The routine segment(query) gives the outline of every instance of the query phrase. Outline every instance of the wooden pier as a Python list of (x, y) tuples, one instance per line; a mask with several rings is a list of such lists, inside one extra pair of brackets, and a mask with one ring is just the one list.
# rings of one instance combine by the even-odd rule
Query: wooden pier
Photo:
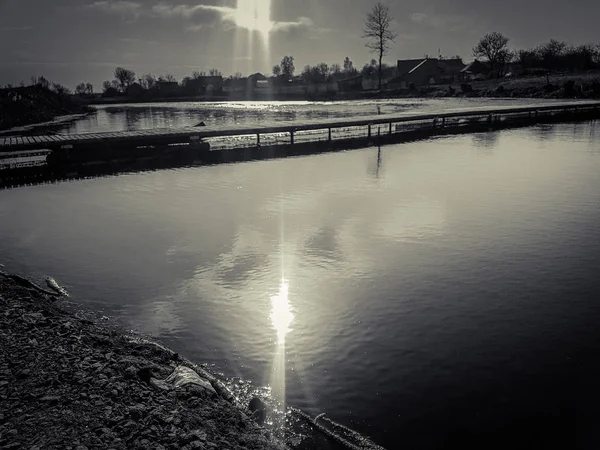
[[(72, 135), (0, 136), (0, 184), (31, 176), (40, 176), (41, 171), (57, 177), (79, 174), (98, 174), (126, 170), (132, 170), (275, 157), (349, 148), (377, 143), (384, 144), (434, 135), (532, 125), (536, 123), (600, 118), (600, 102), (581, 101), (577, 102), (556, 102), (540, 105), (489, 107), (450, 110), (445, 112), (424, 114), (406, 113), (328, 120), (319, 120), (259, 126), (208, 126), (204, 127), (156, 129)], [(18, 158), (25, 154), (29, 162), (19, 164)], [(37, 156), (38, 162), (30, 162)], [(13, 164), (5, 164), (8, 159)]]

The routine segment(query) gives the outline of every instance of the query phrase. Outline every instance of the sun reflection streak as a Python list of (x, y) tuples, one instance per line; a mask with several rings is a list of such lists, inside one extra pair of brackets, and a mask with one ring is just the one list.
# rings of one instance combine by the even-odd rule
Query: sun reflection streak
[(290, 305), (288, 296), (289, 288), (288, 283), (282, 279), (279, 294), (271, 297), (272, 310), (270, 316), (273, 328), (274, 328), (277, 334), (277, 341), (278, 345), (285, 345), (285, 338), (290, 329), (289, 327), (294, 317)]
[(285, 349), (286, 336), (291, 329), (290, 326), (294, 317), (289, 301), (289, 286), (285, 278), (282, 278), (279, 293), (271, 298), (272, 309), (270, 317), (272, 324), (277, 336), (277, 342), (275, 354), (273, 362), (271, 377), (271, 387), (272, 397), (276, 405), (276, 414), (274, 414), (275, 429), (280, 431), (285, 428), (286, 412), (286, 347)]

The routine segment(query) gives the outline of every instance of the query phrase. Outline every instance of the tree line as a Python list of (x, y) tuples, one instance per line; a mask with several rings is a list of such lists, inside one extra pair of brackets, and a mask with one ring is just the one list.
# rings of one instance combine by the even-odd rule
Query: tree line
[(473, 57), (485, 59), (493, 75), (500, 77), (506, 74), (509, 63), (517, 63), (524, 72), (544, 69), (546, 73), (554, 71), (581, 71), (600, 68), (600, 45), (584, 44), (576, 46), (570, 45), (563, 41), (552, 39), (545, 43), (533, 48), (516, 50), (509, 48), (508, 44), (511, 39), (498, 32), (493, 32), (485, 35), (473, 49)]

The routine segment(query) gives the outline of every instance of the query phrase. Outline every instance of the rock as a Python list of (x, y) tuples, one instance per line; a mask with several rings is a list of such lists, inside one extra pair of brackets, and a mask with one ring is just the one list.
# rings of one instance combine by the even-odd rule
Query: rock
[(267, 409), (265, 404), (262, 400), (257, 397), (253, 397), (249, 403), (248, 408), (252, 414), (252, 418), (260, 425), (263, 425), (266, 419), (267, 413)]
[(132, 407), (130, 407), (128, 411), (131, 418), (132, 419), (136, 421), (139, 420), (147, 415), (147, 411), (145, 406), (139, 404)]
[(19, 449), (23, 447), (22, 446), (21, 444), (17, 442), (12, 442), (14, 443), (4, 444), (2, 447), (3, 450)]
[(125, 369), (125, 376), (128, 378), (133, 379), (137, 377), (138, 371), (134, 366), (130, 366)]
[(55, 404), (59, 402), (60, 401), (60, 397), (56, 396), (45, 396), (40, 399), (40, 400), (51, 404)]
[(190, 443), (189, 446), (192, 449), (205, 449), (204, 445), (199, 441), (194, 441)]

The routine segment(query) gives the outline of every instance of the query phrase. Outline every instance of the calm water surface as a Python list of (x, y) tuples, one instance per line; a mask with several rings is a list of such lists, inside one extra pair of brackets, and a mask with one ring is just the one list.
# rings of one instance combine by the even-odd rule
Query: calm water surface
[(277, 353), (285, 349), (287, 402), (314, 414), (326, 412), (331, 418), (362, 431), (387, 448), (546, 448), (553, 443), (568, 448), (596, 448), (600, 369), (600, 122), (589, 122), (440, 138), (420, 142), (308, 157), (135, 174), (0, 191), (0, 260), (10, 270), (36, 277), (51, 275), (64, 284), (81, 305), (102, 312), (121, 324), (155, 336), (190, 358), (215, 364), (227, 374), (252, 380), (257, 385), (272, 385)]

